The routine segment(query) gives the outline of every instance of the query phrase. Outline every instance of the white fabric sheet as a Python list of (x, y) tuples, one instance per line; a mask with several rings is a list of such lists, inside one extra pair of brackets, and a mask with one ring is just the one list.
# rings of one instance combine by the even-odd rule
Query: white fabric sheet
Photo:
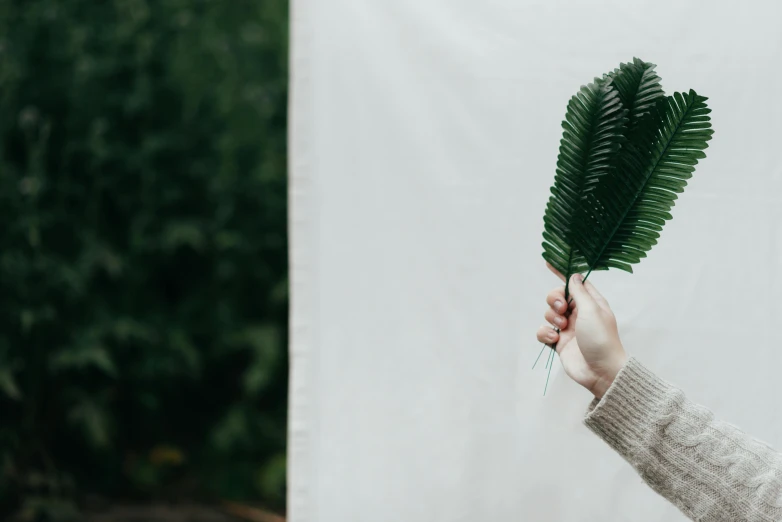
[(715, 136), (686, 193), (680, 199), (660, 241), (632, 276), (621, 272), (599, 273), (592, 278), (615, 309), (626, 348), (646, 365), (733, 424), (782, 449), (780, 296), (782, 260), (782, 100), (782, 7), (774, 1), (706, 1), (332, 0), (294, 0), (292, 7), (290, 200), (292, 307), (289, 516), (293, 522), (570, 521), (673, 521), (684, 516), (644, 485), (633, 469), (581, 424), (590, 396), (564, 376), (557, 360), (545, 398), (543, 365), (530, 369), (539, 348), (533, 337), (542, 320), (545, 293), (557, 284), (541, 259), (542, 215), (551, 185), (566, 103), (579, 86), (635, 56), (656, 63), (667, 93), (692, 88), (710, 98)]

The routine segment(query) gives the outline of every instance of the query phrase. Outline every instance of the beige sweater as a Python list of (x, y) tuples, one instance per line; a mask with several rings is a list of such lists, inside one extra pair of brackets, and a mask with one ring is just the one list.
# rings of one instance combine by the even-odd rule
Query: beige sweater
[(605, 441), (634, 467), (648, 485), (675, 505), (693, 521), (782, 521), (782, 456), (767, 445), (752, 438), (729, 424), (715, 420), (710, 410), (689, 401), (680, 390), (663, 381), (634, 359), (630, 359), (603, 398), (591, 404), (585, 420), (586, 425)]

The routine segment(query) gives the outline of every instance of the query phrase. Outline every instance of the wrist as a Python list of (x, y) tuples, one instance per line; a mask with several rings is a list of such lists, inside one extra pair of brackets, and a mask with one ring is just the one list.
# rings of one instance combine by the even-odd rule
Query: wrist
[(601, 399), (605, 394), (613, 383), (618, 374), (627, 362), (628, 358), (626, 354), (623, 351), (620, 355), (610, 361), (599, 373), (596, 381), (590, 390), (596, 399)]

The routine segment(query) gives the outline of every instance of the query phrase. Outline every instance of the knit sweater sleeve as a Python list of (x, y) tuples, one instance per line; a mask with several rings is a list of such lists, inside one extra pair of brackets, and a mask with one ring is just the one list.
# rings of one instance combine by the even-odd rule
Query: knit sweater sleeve
[(710, 411), (689, 401), (680, 390), (660, 379), (635, 359), (630, 359), (602, 399), (593, 401), (585, 418), (586, 425), (632, 465), (648, 485), (675, 505), (693, 521), (782, 521), (782, 456), (768, 446), (726, 423), (716, 420)]

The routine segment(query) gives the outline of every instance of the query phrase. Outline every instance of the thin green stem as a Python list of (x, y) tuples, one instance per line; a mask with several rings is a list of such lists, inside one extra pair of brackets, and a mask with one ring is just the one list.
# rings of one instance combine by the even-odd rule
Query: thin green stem
[(548, 367), (548, 373), (544, 389), (544, 395), (545, 397), (546, 393), (554, 361), (554, 356), (556, 353), (553, 349), (550, 356), (550, 363)]
[(569, 253), (566, 273), (565, 274), (565, 279), (566, 283), (565, 288), (565, 300), (567, 301), (569, 289), (569, 280), (572, 275), (571, 271), (572, 265), (573, 252), (573, 248), (571, 246)]
[(532, 369), (533, 371), (538, 362), (543, 352), (547, 346), (544, 342), (541, 349), (532, 367)]

